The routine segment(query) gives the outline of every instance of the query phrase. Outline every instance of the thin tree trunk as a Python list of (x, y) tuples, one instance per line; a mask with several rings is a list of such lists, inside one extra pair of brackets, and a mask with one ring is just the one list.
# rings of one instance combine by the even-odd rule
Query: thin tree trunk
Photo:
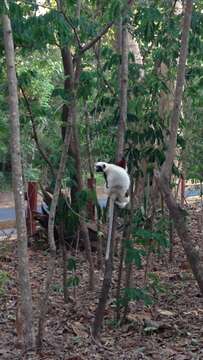
[[(80, 208), (79, 211), (79, 219), (81, 234), (83, 236), (86, 255), (89, 265), (89, 289), (93, 291), (94, 285), (94, 266), (91, 251), (91, 247), (88, 230), (85, 220), (84, 221), (85, 215), (85, 210)], [(76, 169), (78, 190), (80, 193), (83, 189), (83, 183), (81, 169), (81, 160), (80, 149), (77, 131), (76, 118), (73, 124), (73, 136), (74, 152), (76, 164)]]
[(189, 32), (191, 20), (192, 8), (193, 0), (187, 0), (186, 3), (182, 29), (181, 45), (179, 61), (177, 75), (176, 85), (174, 97), (174, 102), (171, 121), (170, 132), (168, 147), (166, 154), (166, 158), (161, 171), (163, 177), (170, 179), (172, 166), (175, 156), (177, 140), (177, 133), (178, 129), (181, 106), (182, 96), (184, 87), (185, 75), (186, 62), (188, 50), (188, 46)]
[[(126, 270), (126, 275), (125, 288), (128, 289), (131, 287), (131, 277), (133, 265), (132, 263), (128, 264), (127, 263)], [(129, 304), (126, 298), (126, 305), (124, 306), (123, 313), (122, 323), (123, 323), (127, 320), (126, 319), (129, 309)]]
[(98, 217), (98, 214), (97, 216), (97, 266), (99, 270), (100, 268), (100, 271), (103, 267), (103, 235), (101, 235), (100, 226), (100, 221)]
[(67, 252), (66, 245), (64, 237), (64, 222), (62, 221), (60, 221), (59, 227), (60, 245), (61, 243), (62, 253), (62, 257), (63, 275), (63, 288), (64, 302), (67, 303), (68, 303), (69, 295), (68, 297), (67, 279), (67, 260), (68, 260), (67, 256)]
[(174, 240), (174, 225), (173, 221), (171, 217), (169, 217), (169, 237), (170, 241), (169, 256), (169, 262), (171, 262), (172, 264), (173, 260), (173, 256)]
[(190, 28), (193, 0), (186, 0), (182, 29), (181, 46), (177, 76), (173, 111), (171, 121), (170, 135), (169, 139), (168, 148), (166, 154), (166, 158), (161, 170), (161, 174), (155, 171), (155, 175), (161, 190), (164, 196), (165, 201), (170, 213), (170, 215), (173, 220), (178, 235), (182, 242), (182, 244), (194, 275), (197, 281), (201, 291), (203, 294), (203, 264), (201, 261), (201, 257), (199, 252), (192, 240), (192, 235), (187, 227), (186, 220), (186, 213), (175, 200), (172, 194), (169, 186), (172, 166), (175, 156), (177, 137), (182, 96), (185, 77), (186, 57), (187, 59), (188, 48), (189, 30)]
[[(134, 209), (134, 206), (133, 189), (134, 182), (131, 175), (130, 197), (131, 201), (130, 202), (130, 214), (128, 214), (127, 219), (127, 225), (125, 230), (123, 234), (123, 242), (127, 239), (131, 239), (132, 225)], [(133, 264), (131, 263), (126, 263), (125, 273), (125, 288), (130, 288), (131, 286), (131, 280), (132, 276), (131, 276), (133, 268)], [(126, 319), (129, 307), (127, 301), (127, 303), (123, 310), (123, 317), (122, 321), (124, 322)], [(118, 300), (120, 296), (120, 293), (118, 293)], [(125, 258), (125, 254), (124, 252), (124, 256)]]
[(120, 252), (119, 266), (118, 269), (118, 276), (116, 292), (116, 318), (117, 322), (120, 321), (120, 313), (121, 307), (119, 303), (120, 296), (121, 292), (121, 285), (122, 281), (123, 265), (125, 252), (124, 247), (124, 239), (125, 239), (124, 235), (123, 235)]
[(80, 18), (81, 8), (81, 0), (77, 0), (76, 13), (76, 17), (79, 21)]
[(109, 258), (105, 262), (105, 269), (102, 287), (99, 302), (96, 310), (94, 323), (93, 324), (93, 329), (92, 334), (93, 332), (93, 337), (96, 338), (100, 336), (101, 330), (102, 329), (105, 310), (106, 304), (108, 299), (109, 293), (111, 286), (112, 281), (113, 263), (113, 253), (115, 229), (116, 225), (115, 224), (116, 210), (115, 208), (114, 215), (112, 233), (111, 245)]
[[(123, 264), (125, 256), (125, 240), (130, 238), (131, 228), (132, 219), (133, 213), (133, 202), (131, 201), (131, 207), (130, 216), (128, 213), (125, 218), (125, 222), (128, 224), (125, 228), (123, 234), (121, 246), (120, 259), (119, 267), (118, 272), (118, 277), (116, 293), (116, 297), (117, 307), (116, 306), (117, 321), (121, 320), (120, 319), (120, 312), (121, 308), (119, 304), (119, 300), (121, 295), (122, 272), (123, 272)], [(126, 280), (125, 287), (129, 288), (130, 286), (131, 280), (131, 276), (132, 264), (126, 264)], [(127, 315), (127, 310), (128, 308), (127, 306), (126, 313)], [(132, 191), (131, 190), (131, 195), (132, 195)], [(131, 188), (132, 190), (132, 186), (131, 184)], [(132, 197), (131, 196), (131, 200), (132, 200)]]
[[(122, 22), (122, 48), (121, 50), (122, 58), (120, 78), (120, 116), (118, 128), (117, 137), (118, 142), (117, 145), (116, 158), (116, 162), (122, 160), (124, 151), (124, 144), (126, 123), (127, 113), (127, 99), (128, 77), (128, 44), (127, 23)], [(105, 262), (105, 269), (103, 282), (99, 302), (96, 310), (94, 323), (93, 326), (93, 337), (99, 337), (101, 332), (106, 304), (107, 301), (112, 280), (113, 262), (113, 250), (115, 231), (116, 226), (115, 222), (116, 216), (116, 207), (114, 211), (112, 230), (111, 237), (111, 243), (110, 254), (109, 258)]]
[(199, 250), (193, 242), (193, 235), (188, 228), (186, 222), (186, 218), (187, 214), (174, 199), (171, 193), (171, 191), (167, 183), (161, 178), (156, 173), (156, 177), (161, 190), (163, 192), (165, 201), (170, 213), (171, 218), (173, 219), (175, 228), (178, 235), (181, 240), (184, 249), (188, 260), (190, 264), (192, 271), (202, 293), (203, 295), (203, 264)]
[(88, 164), (90, 176), (93, 180), (94, 178), (94, 170), (92, 157), (91, 150), (91, 146), (90, 129), (90, 124), (88, 111), (86, 102), (84, 108), (85, 119), (86, 134), (85, 132), (86, 139), (86, 148)]
[[(63, 65), (65, 81), (64, 79), (64, 90), (68, 93), (72, 88), (73, 90), (74, 83), (73, 78), (74, 80), (74, 72), (72, 58), (71, 53), (69, 49), (65, 47), (61, 48), (61, 53)], [(72, 177), (72, 183), (70, 192), (71, 202), (71, 206), (78, 212), (77, 200), (77, 196), (76, 195), (79, 190), (78, 191), (77, 175), (75, 170), (75, 174)], [(70, 105), (65, 103), (64, 102), (62, 113), (62, 137), (64, 140), (67, 118), (69, 115), (69, 109)], [(73, 136), (72, 136), (69, 149), (69, 154), (74, 160), (75, 156), (75, 153), (73, 140)], [(71, 234), (72, 235), (78, 232), (78, 225), (77, 223), (75, 230), (74, 228)]]
[(39, 351), (42, 345), (44, 329), (45, 318), (47, 309), (47, 304), (54, 270), (55, 264), (56, 252), (56, 248), (54, 236), (54, 228), (56, 209), (61, 188), (61, 184), (65, 169), (66, 162), (68, 155), (68, 150), (72, 134), (72, 128), (73, 114), (70, 110), (69, 115), (67, 122), (65, 137), (58, 171), (51, 205), (49, 216), (48, 229), (48, 238), (50, 249), (50, 257), (48, 262), (48, 266), (47, 275), (44, 294), (40, 304), (40, 310), (38, 331), (37, 338), (37, 345)]
[[(67, 104), (64, 104), (62, 117), (63, 123), (71, 110), (72, 114), (72, 125), (73, 129), (71, 141), (71, 154), (75, 160), (76, 172), (75, 178), (78, 186), (74, 188), (75, 191), (80, 192), (83, 190), (83, 183), (81, 169), (81, 161), (80, 146), (78, 138), (77, 130), (76, 117), (76, 105), (75, 90), (77, 87), (79, 81), (80, 71), (80, 56), (75, 61), (75, 69), (73, 63), (73, 59), (69, 48), (61, 47), (61, 52), (63, 64), (65, 79), (64, 85), (64, 89), (72, 92), (72, 102), (67, 107)], [(85, 217), (85, 212), (83, 209), (79, 209), (79, 221), (81, 233), (83, 237), (87, 259), (89, 263), (89, 290), (93, 289), (94, 285), (94, 266), (91, 251), (91, 245), (90, 243), (88, 229), (84, 219)], [(59, 11), (63, 12), (63, 0), (57, 0), (57, 6)], [(76, 16), (79, 17), (80, 15), (80, 0), (77, 3), (77, 12)], [(72, 194), (75, 195), (73, 191), (71, 193), (71, 197), (72, 199)]]
[[(73, 113), (73, 123), (72, 121), (73, 130), (71, 142), (71, 154), (75, 160), (76, 172), (75, 179), (78, 185), (74, 189), (74, 193), (83, 191), (83, 184), (81, 170), (81, 159), (79, 143), (77, 132), (76, 117), (76, 103), (74, 98), (72, 102), (71, 107), (64, 104), (62, 117), (64, 121), (64, 119), (68, 114), (71, 110)], [(91, 246), (87, 226), (84, 220), (85, 214), (83, 209), (79, 209), (79, 222), (82, 235), (83, 235), (86, 254), (89, 264), (89, 288), (93, 290), (94, 284), (94, 267), (91, 252)], [(69, 50), (61, 49), (64, 68), (64, 72), (67, 77), (68, 74), (68, 78), (65, 82), (65, 89), (70, 91), (70, 87), (73, 87), (74, 82), (73, 81), (74, 75), (72, 74), (73, 70), (72, 58)], [(70, 73), (70, 68), (72, 69)], [(72, 197), (75, 198), (75, 195)]]
[(118, 162), (122, 160), (124, 149), (125, 134), (127, 115), (127, 102), (128, 80), (128, 33), (126, 20), (125, 18), (124, 22), (122, 21), (120, 27), (121, 25), (121, 31), (118, 32), (121, 36), (121, 41), (118, 42), (121, 43), (121, 55), (122, 59), (120, 71), (120, 114), (118, 127), (117, 138), (118, 143), (117, 145), (116, 158), (116, 162)]
[(17, 328), (17, 334), (20, 335), (20, 343), (22, 343), (25, 349), (33, 348), (35, 343), (33, 327), (32, 306), (32, 299), (29, 275), (29, 270), (27, 244), (27, 235), (25, 215), (24, 194), (21, 154), (20, 141), (20, 134), (19, 113), (18, 104), (17, 83), (15, 65), (15, 59), (13, 39), (10, 19), (7, 15), (3, 15), (2, 20), (3, 20), (4, 42), (6, 55), (7, 71), (9, 90), (9, 105), (10, 117), (11, 139), (11, 154), (12, 166), (13, 186), (15, 202), (18, 249), (18, 305)]

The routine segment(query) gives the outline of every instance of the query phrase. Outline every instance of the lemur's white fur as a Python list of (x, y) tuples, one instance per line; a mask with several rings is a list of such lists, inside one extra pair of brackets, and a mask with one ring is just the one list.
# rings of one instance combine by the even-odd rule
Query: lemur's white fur
[(123, 208), (127, 205), (129, 201), (129, 197), (127, 193), (129, 189), (130, 184), (130, 180), (129, 176), (126, 171), (126, 170), (119, 166), (113, 164), (109, 164), (105, 162), (96, 162), (95, 167), (97, 172), (103, 172), (105, 177), (109, 196), (110, 197), (109, 208), (109, 224), (107, 244), (105, 259), (107, 260), (109, 259), (111, 242), (112, 234), (113, 216), (114, 210), (114, 201), (119, 207)]
[(130, 180), (129, 176), (126, 171), (126, 170), (119, 166), (113, 164), (109, 164), (105, 162), (97, 162), (95, 168), (96, 166), (96, 171), (98, 171), (103, 172), (106, 176), (107, 184), (107, 188), (109, 196), (109, 197), (114, 198), (113, 199), (119, 207), (123, 208), (124, 207), (128, 204), (129, 200), (129, 196), (127, 194), (130, 184)]

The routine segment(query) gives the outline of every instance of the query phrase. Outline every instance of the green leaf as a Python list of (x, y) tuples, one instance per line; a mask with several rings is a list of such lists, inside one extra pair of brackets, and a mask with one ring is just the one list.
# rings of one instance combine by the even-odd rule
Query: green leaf
[(52, 290), (57, 293), (62, 293), (63, 291), (63, 289), (60, 284), (53, 284), (52, 286)]
[(72, 288), (78, 286), (80, 282), (80, 280), (78, 276), (73, 276), (71, 277), (67, 280), (66, 285), (68, 288)]
[(146, 288), (141, 288), (135, 287), (137, 288), (125, 288), (124, 291), (124, 296), (123, 294), (122, 300), (126, 303), (127, 301), (127, 303), (131, 301), (143, 301), (146, 306), (148, 306), (152, 304), (153, 302), (153, 300), (151, 296)]
[(0, 287), (4, 286), (8, 281), (10, 277), (8, 272), (4, 271), (5, 270), (0, 270)]
[(125, 261), (126, 264), (135, 263), (135, 264), (139, 270), (142, 266), (142, 257), (146, 255), (145, 251), (142, 249), (138, 249), (130, 247), (128, 249), (127, 247)]
[(121, 0), (114, 0), (113, 2), (112, 0), (109, 11), (109, 15), (110, 19), (116, 20), (114, 19), (120, 16), (121, 4), (122, 4)]
[(67, 269), (70, 271), (75, 271), (76, 269), (76, 259), (72, 257), (68, 259), (67, 265)]

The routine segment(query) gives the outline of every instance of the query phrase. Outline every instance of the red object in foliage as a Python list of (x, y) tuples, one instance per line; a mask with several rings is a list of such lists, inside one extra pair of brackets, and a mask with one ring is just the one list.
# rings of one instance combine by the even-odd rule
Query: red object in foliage
[(121, 160), (116, 163), (116, 165), (117, 165), (125, 169), (126, 167), (126, 161), (123, 157)]
[[(87, 205), (88, 217), (92, 220), (94, 221), (95, 219), (95, 206), (92, 200), (90, 199), (89, 198)], [(96, 185), (96, 181), (95, 178), (89, 178), (88, 177), (87, 182), (88, 189), (93, 190), (94, 190)]]
[(34, 219), (33, 212), (36, 212), (37, 210), (37, 183), (35, 182), (28, 182), (27, 195), (27, 213), (26, 220), (28, 235), (31, 236), (35, 233), (36, 229), (36, 224)]

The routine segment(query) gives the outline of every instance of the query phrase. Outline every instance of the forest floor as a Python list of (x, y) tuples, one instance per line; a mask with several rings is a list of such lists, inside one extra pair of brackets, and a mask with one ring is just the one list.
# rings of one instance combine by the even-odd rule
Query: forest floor
[[(64, 304), (62, 288), (62, 258), (59, 253), (47, 312), (45, 335), (42, 352), (37, 355), (31, 352), (28, 357), (23, 357), (17, 345), (15, 322), (17, 294), (16, 284), (17, 246), (15, 237), (11, 238), (1, 237), (0, 242), (0, 270), (7, 272), (9, 279), (4, 291), (0, 295), (0, 359), (5, 360), (21, 360), (25, 359), (34, 360), (131, 360), (141, 359), (166, 360), (203, 360), (203, 300), (185, 257), (180, 241), (175, 237), (173, 263), (168, 262), (168, 249), (159, 260), (154, 256), (151, 269), (159, 278), (164, 287), (164, 292), (159, 294), (153, 306), (147, 307), (141, 302), (130, 302), (130, 311), (128, 315), (128, 321), (122, 326), (116, 326), (115, 319), (115, 291), (119, 259), (115, 256), (113, 283), (105, 314), (104, 328), (99, 342), (94, 341), (91, 334), (91, 328), (102, 282), (103, 272), (99, 270), (95, 271), (96, 281), (95, 291), (88, 293), (88, 270), (84, 252), (78, 252), (77, 257), (77, 265), (76, 274), (79, 279), (79, 284), (75, 290), (69, 289), (70, 301)], [(37, 329), (37, 318), (39, 311), (39, 302), (42, 295), (43, 284), (46, 276), (47, 264), (49, 253), (45, 250), (33, 247), (29, 249), (30, 271), (33, 299), (35, 324)], [(188, 208), (190, 214), (191, 224), (190, 224), (194, 242), (203, 250), (203, 233), (200, 232), (197, 212), (197, 208), (194, 204)], [(143, 285), (144, 269), (140, 270), (134, 270), (133, 277), (134, 284)]]

